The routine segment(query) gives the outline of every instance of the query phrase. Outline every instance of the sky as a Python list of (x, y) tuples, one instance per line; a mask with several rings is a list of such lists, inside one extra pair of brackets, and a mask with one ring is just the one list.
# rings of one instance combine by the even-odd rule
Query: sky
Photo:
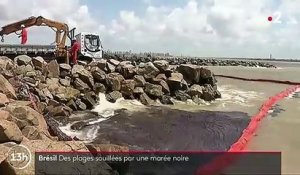
[[(274, 58), (300, 58), (300, 2), (295, 0), (180, 0), (60, 0), (0, 0), (0, 26), (33, 16), (41, 15), (47, 18), (67, 23), (70, 28), (76, 27), (78, 32), (95, 32), (100, 35), (104, 49), (108, 50), (142, 52), (166, 52), (176, 55), (180, 55), (216, 57), (269, 57), (270, 53)], [(48, 27), (33, 27), (29, 29), (28, 44), (49, 44), (54, 42), (55, 33)], [(6, 43), (19, 43), (19, 40), (14, 33), (4, 37)], [(272, 22), (268, 21), (269, 16), (273, 17)]]

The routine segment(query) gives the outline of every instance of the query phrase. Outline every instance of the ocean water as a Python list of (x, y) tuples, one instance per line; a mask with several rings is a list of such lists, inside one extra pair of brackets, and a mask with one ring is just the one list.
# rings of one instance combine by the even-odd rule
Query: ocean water
[[(256, 136), (249, 145), (248, 150), (253, 151), (282, 151), (283, 157), (283, 173), (291, 173), (300, 172), (300, 168), (296, 164), (297, 160), (300, 155), (299, 149), (300, 145), (300, 140), (297, 135), (300, 131), (300, 120), (299, 116), (300, 108), (300, 89), (296, 93), (289, 96), (277, 106), (273, 109), (269, 111), (270, 115), (265, 119), (259, 128)], [(204, 111), (216, 111), (228, 112), (237, 111), (245, 113), (244, 117), (255, 115), (265, 100), (289, 87), (289, 85), (269, 83), (243, 81), (217, 77), (218, 88), (222, 95), (222, 98), (210, 103), (206, 102), (197, 105), (190, 101), (185, 103), (175, 101), (175, 106), (166, 106), (173, 110), (191, 111), (195, 112)], [(100, 99), (99, 104), (95, 107), (93, 111), (98, 114), (97, 117), (81, 119), (80, 121), (86, 121), (86, 126), (79, 130), (72, 130), (71, 125), (79, 121), (73, 121), (61, 127), (64, 132), (71, 136), (75, 136), (87, 142), (95, 142), (99, 141), (99, 132), (101, 129), (101, 124), (118, 114), (118, 111), (125, 109), (132, 113), (148, 110), (150, 109), (135, 100), (128, 100), (120, 99), (115, 103), (111, 103), (105, 100), (104, 94), (99, 94)], [(249, 78), (257, 78), (281, 80), (286, 80), (300, 82), (300, 70), (299, 63), (284, 63), (280, 62), (275, 64), (280, 67), (276, 69), (243, 67), (207, 67), (217, 74), (228, 75)]]

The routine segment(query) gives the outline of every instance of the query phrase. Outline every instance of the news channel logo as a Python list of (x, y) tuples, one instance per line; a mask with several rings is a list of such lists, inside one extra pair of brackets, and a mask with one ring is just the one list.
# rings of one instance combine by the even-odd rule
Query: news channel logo
[(16, 145), (11, 148), (10, 149), (8, 152), (7, 163), (8, 161), (9, 165), (15, 169), (23, 169), (27, 168), (30, 164), (32, 160), (32, 155), (29, 149), (25, 146), (20, 144), (21, 145)]
[(279, 11), (275, 11), (272, 15), (268, 16), (267, 19), (268, 21), (276, 24), (298, 24), (298, 21), (295, 17), (288, 15), (283, 14)]

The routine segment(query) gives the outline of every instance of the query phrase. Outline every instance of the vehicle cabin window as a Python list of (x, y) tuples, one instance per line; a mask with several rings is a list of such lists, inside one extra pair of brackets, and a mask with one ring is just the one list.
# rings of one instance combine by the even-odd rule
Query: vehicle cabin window
[(89, 46), (97, 47), (99, 42), (98, 40), (100, 39), (96, 36), (91, 35), (87, 35), (85, 39), (85, 44)]

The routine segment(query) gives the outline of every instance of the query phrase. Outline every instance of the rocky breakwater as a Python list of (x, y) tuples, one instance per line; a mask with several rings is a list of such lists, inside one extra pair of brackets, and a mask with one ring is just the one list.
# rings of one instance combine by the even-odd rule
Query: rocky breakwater
[[(93, 109), (99, 99), (98, 93), (103, 93), (109, 102), (114, 102), (119, 98), (132, 99), (136, 99), (146, 105), (157, 104), (173, 104), (174, 99), (182, 101), (192, 100), (198, 104), (201, 100), (211, 101), (221, 97), (220, 93), (217, 89), (216, 79), (211, 71), (196, 65), (186, 64), (171, 66), (166, 60), (157, 60), (153, 62), (147, 62), (134, 65), (129, 61), (119, 61), (114, 59), (102, 60), (88, 64), (70, 66), (66, 64), (60, 64), (55, 60), (47, 62), (41, 57), (36, 57), (32, 58), (25, 55), (21, 55), (12, 60), (6, 57), (0, 57), (0, 151), (0, 174), (34, 174), (34, 165), (32, 162), (27, 170), (21, 170), (15, 169), (8, 164), (7, 159), (7, 150), (16, 145), (21, 144), (27, 146), (34, 156), (34, 151), (69, 151), (102, 150), (126, 150), (129, 148), (116, 145), (87, 145), (75, 138), (72, 138), (62, 132), (59, 128), (60, 124), (66, 120), (75, 111), (83, 111)], [(112, 172), (110, 166), (105, 163), (101, 163), (99, 171), (108, 172)]]
[(136, 99), (145, 105), (157, 104), (173, 104), (174, 99), (182, 101), (192, 100), (198, 104), (201, 100), (212, 101), (222, 96), (217, 87), (217, 81), (211, 71), (200, 66), (191, 64), (171, 65), (165, 60), (157, 60), (153, 62), (144, 62), (134, 66), (130, 61), (118, 61), (114, 59), (102, 59), (88, 64), (71, 66), (67, 64), (58, 64), (56, 60), (53, 60), (48, 63), (41, 57), (32, 58), (25, 55), (22, 55), (17, 57), (12, 61), (5, 57), (1, 57), (1, 63), (7, 67), (2, 66), (1, 74), (14, 89), (18, 93), (10, 97), (17, 98), (23, 100), (34, 101), (35, 107), (38, 112), (46, 116), (50, 116), (55, 119), (64, 119), (74, 111), (81, 111), (93, 109), (99, 99), (99, 93), (103, 93), (108, 101), (113, 102), (120, 98), (131, 99)]
[(206, 101), (211, 101), (222, 96), (217, 89), (217, 82), (212, 72), (209, 70), (196, 65), (186, 64), (170, 66), (168, 62), (163, 60), (157, 60), (153, 62), (145, 62), (135, 66), (128, 61), (118, 61), (113, 59), (105, 60), (104, 59), (85, 65), (75, 65), (72, 67), (66, 64), (58, 64), (56, 60), (46, 63), (41, 57), (33, 58), (25, 56), (20, 56), (15, 58), (14, 63), (10, 63), (16, 68), (9, 70), (6, 69), (2, 74), (17, 88), (19, 97), (28, 100), (25, 89), (29, 90), (32, 94), (40, 113), (56, 117), (62, 117), (70, 115), (74, 111), (92, 109), (97, 102), (99, 93), (105, 93), (108, 101), (113, 102), (120, 98), (131, 99), (137, 99), (146, 105), (154, 104), (159, 101), (163, 104), (172, 104), (172, 99), (183, 101), (190, 99), (196, 102), (202, 99)]
[[(69, 86), (67, 78), (58, 78), (66, 71), (71, 71), (70, 67), (66, 65), (58, 65), (55, 60), (47, 64), (41, 57), (33, 58), (25, 56), (20, 56), (13, 61), (5, 57), (0, 57), (0, 147), (0, 174), (11, 175), (30, 175), (35, 174), (34, 156), (37, 151), (88, 151), (128, 151), (127, 147), (109, 144), (87, 144), (81, 141), (76, 141), (72, 139), (68, 140), (61, 140), (61, 137), (53, 134), (43, 113), (48, 110), (57, 115), (60, 111), (64, 116), (66, 112), (72, 112), (66, 105), (62, 105), (62, 102), (66, 102), (72, 98), (78, 95), (78, 99), (85, 99), (80, 96), (80, 91)], [(14, 164), (11, 166), (11, 158), (8, 154), (12, 148), (16, 149), (19, 144), (26, 146), (30, 151), (33, 157), (26, 169), (18, 169), (19, 164)], [(108, 164), (104, 162), (99, 162), (96, 174), (113, 174), (113, 168)], [(29, 97), (31, 91), (32, 95), (36, 102), (34, 106)]]
[(130, 61), (136, 64), (138, 64), (142, 62), (153, 62), (156, 60), (164, 60), (169, 61), (170, 65), (191, 64), (202, 66), (236, 66), (255, 67), (276, 68), (276, 66), (272, 65), (272, 64), (260, 61), (249, 60), (235, 59), (237, 60), (231, 59), (222, 59), (210, 58), (212, 59), (193, 57), (187, 57), (165, 56), (157, 56), (149, 54), (142, 54), (144, 55), (138, 54), (133, 54), (111, 53), (105, 53), (104, 56), (107, 59), (115, 59), (121, 61)]

